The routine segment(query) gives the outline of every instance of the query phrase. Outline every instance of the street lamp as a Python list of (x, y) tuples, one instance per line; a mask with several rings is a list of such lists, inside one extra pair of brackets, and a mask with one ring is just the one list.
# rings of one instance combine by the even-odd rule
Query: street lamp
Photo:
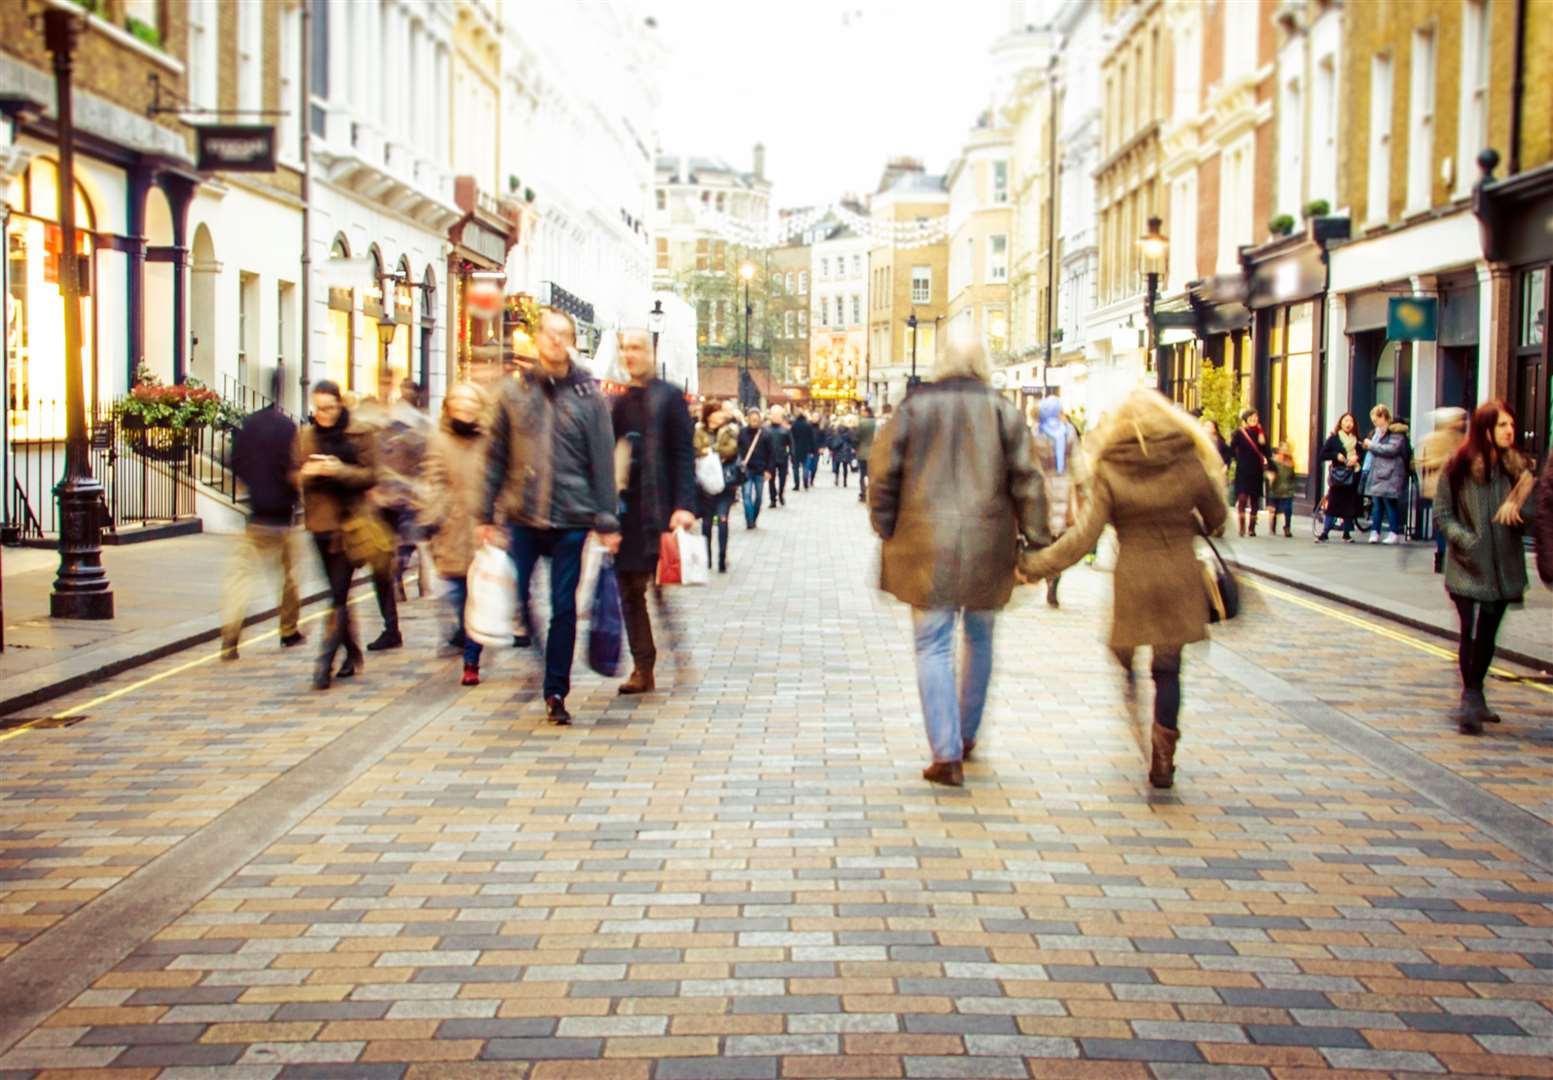
[(907, 388), (908, 394), (918, 386), (920, 382), (917, 372), (917, 336), (918, 320), (913, 307), (906, 321), (907, 327), (911, 330), (912, 336), (911, 365), (911, 373), (908, 379)]
[[(663, 310), (661, 298), (655, 298), (653, 306), (649, 314), (649, 326), (651, 333), (654, 359), (658, 359), (658, 344), (666, 313)], [(659, 359), (660, 378), (667, 378), (664, 363)]]
[(1165, 259), (1168, 249), (1168, 241), (1162, 232), (1162, 220), (1157, 216), (1151, 216), (1148, 220), (1148, 232), (1138, 240), (1139, 253), (1149, 268), (1146, 273), (1147, 287), (1145, 303), (1148, 349), (1148, 355), (1156, 370), (1157, 388), (1164, 394), (1167, 389), (1164, 365), (1159, 361), (1155, 310), (1159, 291), (1159, 267)]
[(755, 266), (748, 260), (741, 265), (739, 273), (744, 283), (744, 321), (743, 369), (740, 387), (741, 396), (748, 399), (740, 403), (746, 408), (753, 408), (758, 402), (758, 394), (754, 393), (751, 385), (752, 379), (749, 373), (750, 323), (752, 312), (749, 290), (751, 281), (755, 273)]

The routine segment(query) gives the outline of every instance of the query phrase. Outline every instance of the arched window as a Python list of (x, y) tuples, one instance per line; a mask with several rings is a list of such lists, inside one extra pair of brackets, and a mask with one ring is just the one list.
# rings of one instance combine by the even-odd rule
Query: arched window
[(390, 372), (388, 361), (389, 342), (383, 336), (392, 331), (391, 298), (384, 296), (384, 260), (378, 245), (374, 243), (368, 248), (370, 283), (364, 292), (362, 305), (363, 323), (363, 338), (367, 354), (373, 358), (361, 389), (364, 394), (380, 396), (386, 373)]
[[(415, 308), (412, 272), (408, 258), (402, 256), (396, 267), (390, 315), (398, 326), (390, 351), (391, 366), (399, 380), (408, 379), (419, 382), (414, 362), (415, 342)], [(420, 388), (423, 402), (427, 391), (423, 384)]]
[[(355, 323), (355, 289), (331, 286), (328, 297), (329, 318), (326, 376), (345, 389), (354, 389)], [(333, 239), (330, 255), (333, 260), (345, 260), (350, 258), (350, 248), (348, 240), (342, 232)]]
[(432, 397), (432, 363), (437, 320), (437, 298), (436, 277), (433, 267), (428, 264), (424, 272), (420, 314), (420, 360), (419, 379), (425, 391), (428, 407)]

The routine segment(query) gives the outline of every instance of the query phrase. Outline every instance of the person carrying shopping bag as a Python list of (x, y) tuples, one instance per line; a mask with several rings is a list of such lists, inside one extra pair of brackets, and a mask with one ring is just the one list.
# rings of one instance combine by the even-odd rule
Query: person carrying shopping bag
[(485, 409), (485, 394), (473, 383), (459, 383), (447, 393), (438, 427), (428, 442), (423, 464), (423, 481), (418, 516), (419, 524), (433, 532), (429, 545), (433, 563), (446, 585), (448, 599), (453, 615), (453, 631), (446, 644), (463, 652), (462, 685), (478, 685), (482, 644), (466, 634), (465, 620), (469, 570), (478, 547), (476, 532), (484, 488), (485, 433), (480, 422)]
[(738, 457), (742, 474), (742, 494), (747, 530), (755, 530), (761, 510), (766, 474), (770, 471), (773, 458), (771, 441), (765, 437), (762, 414), (759, 409), (750, 409), (746, 415), (747, 425), (740, 431), (738, 439)]

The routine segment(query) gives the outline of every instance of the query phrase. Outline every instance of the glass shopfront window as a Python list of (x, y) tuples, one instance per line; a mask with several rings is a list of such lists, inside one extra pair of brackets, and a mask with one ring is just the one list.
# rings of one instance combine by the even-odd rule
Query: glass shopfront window
[[(328, 296), (328, 343), (326, 361), (326, 377), (335, 382), (344, 390), (354, 390), (355, 290), (331, 286)], [(335, 238), (331, 251), (331, 259), (346, 259), (350, 257), (349, 246), (342, 234)], [(304, 405), (310, 409), (310, 402)]]
[(1540, 459), (1548, 455), (1553, 433), (1553, 366), (1550, 362), (1547, 329), (1547, 313), (1553, 267), (1543, 265), (1521, 271), (1516, 290), (1516, 329), (1511, 366), (1511, 407), (1515, 413), (1522, 448)]
[[(53, 160), (36, 157), (25, 172), (11, 181), (8, 194), (11, 213), (6, 232), (7, 292), (5, 312), (7, 356), (7, 417), (11, 439), (62, 439), (65, 435), (64, 299), (61, 290), (62, 231), (58, 224), (58, 171)], [(89, 399), (95, 343), (94, 303), (92, 285), (95, 218), (89, 201), (78, 183), (75, 192), (76, 253), (79, 258), (83, 389), (89, 415), (96, 404)]]
[(1310, 460), (1310, 427), (1312, 416), (1312, 387), (1314, 367), (1314, 310), (1312, 302), (1304, 302), (1275, 309), (1271, 314), (1272, 321), (1268, 338), (1268, 407), (1264, 422), (1273, 446), (1287, 440), (1291, 445), (1294, 461), (1301, 466)]

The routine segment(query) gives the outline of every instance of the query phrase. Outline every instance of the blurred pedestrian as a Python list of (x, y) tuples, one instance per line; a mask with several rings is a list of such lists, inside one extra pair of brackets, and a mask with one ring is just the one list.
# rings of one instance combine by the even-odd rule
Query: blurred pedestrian
[(782, 406), (771, 406), (766, 424), (767, 437), (771, 445), (770, 454), (772, 463), (770, 472), (769, 495), (770, 508), (785, 506), (785, 493), (790, 463), (792, 444), (791, 434), (786, 422), (786, 413)]
[(712, 538), (715, 527), (718, 541), (717, 567), (720, 573), (726, 573), (728, 568), (729, 516), (739, 488), (738, 453), (738, 428), (723, 407), (715, 401), (707, 401), (703, 407), (703, 417), (694, 434), (695, 455), (716, 454), (723, 471), (724, 487), (716, 494), (710, 494), (698, 487), (698, 513), (706, 543), (709, 566), (712, 561)]
[(812, 472), (808, 467), (808, 460), (815, 447), (814, 429), (805, 410), (797, 410), (790, 428), (790, 452), (793, 469), (793, 490), (805, 490), (812, 486)]
[(439, 575), (443, 578), (453, 617), (453, 630), (446, 643), (463, 654), (462, 685), (478, 685), (482, 645), (465, 634), (464, 615), (468, 597), (467, 575), (478, 546), (476, 531), (480, 518), (485, 488), (486, 445), (481, 420), (486, 412), (485, 395), (476, 383), (466, 382), (454, 385), (445, 397), (438, 429), (430, 438), (424, 460), (418, 522), (431, 532), (430, 553)]
[[(883, 541), (880, 588), (912, 607), (918, 686), (932, 761), (922, 775), (931, 782), (958, 786), (963, 783), (963, 760), (974, 751), (988, 693), (996, 612), (1008, 602), (1013, 588), (1018, 537), (1038, 546), (1050, 541), (1044, 488), (1031, 451), (1029, 431), (1019, 410), (989, 387), (990, 371), (985, 349), (972, 341), (953, 343), (935, 367), (934, 379), (908, 398), (876, 440), (874, 480), (869, 500), (871, 524)], [(957, 684), (953, 651), (956, 623), (960, 624), (965, 648)]]
[(1233, 454), (1229, 444), (1224, 440), (1218, 423), (1210, 417), (1203, 416), (1199, 419), (1202, 427), (1219, 456), (1226, 471), (1232, 462)]
[(848, 482), (855, 455), (855, 440), (850, 416), (837, 416), (834, 421), (830, 434), (831, 463), (833, 475), (833, 486), (849, 486)]
[(1458, 665), (1463, 687), (1460, 703), (1453, 714), (1463, 734), (1481, 734), (1483, 723), (1500, 721), (1485, 701), (1484, 684), (1494, 656), (1497, 631), (1509, 605), (1521, 605), (1528, 585), (1523, 535), (1536, 518), (1536, 508), (1530, 501), (1535, 479), (1529, 461), (1518, 451), (1515, 418), (1504, 402), (1492, 401), (1479, 406), (1472, 416), (1468, 436), (1446, 465), (1435, 493), (1435, 522), (1446, 535), (1449, 551), (1444, 574), (1446, 590), (1457, 610), (1460, 623)]
[[(1389, 408), (1381, 403), (1371, 410), (1372, 434), (1359, 444), (1366, 451), (1364, 493), (1372, 499), (1372, 532), (1369, 543), (1397, 544), (1403, 539), (1402, 503), (1406, 495), (1410, 468), (1408, 432), (1408, 424), (1394, 421)], [(1388, 523), (1391, 533), (1381, 539)]]
[(1538, 574), (1545, 586), (1553, 589), (1553, 453), (1546, 459), (1535, 493), (1535, 516), (1533, 522), (1533, 532)]
[(1264, 472), (1268, 469), (1271, 453), (1256, 410), (1249, 408), (1242, 411), (1239, 426), (1229, 441), (1234, 462), (1234, 491), (1240, 536), (1256, 537), (1257, 517), (1260, 513), (1264, 487)]
[[(294, 466), (300, 478), (305, 524), (314, 539), (330, 589), (332, 607), (328, 629), (315, 670), (314, 689), (329, 689), (332, 679), (352, 677), (363, 667), (363, 655), (353, 626), (348, 593), (356, 564), (347, 546), (347, 530), (370, 533), (378, 519), (369, 494), (377, 479), (374, 434), (354, 420), (344, 405), (338, 384), (326, 379), (315, 384), (312, 391), (313, 422), (298, 433)], [(342, 647), (347, 655), (337, 672), (332, 671), (334, 658)]]
[(368, 651), (379, 651), (401, 647), (403, 641), (399, 626), (397, 604), (408, 599), (402, 583), (408, 556), (414, 552), (416, 542), (415, 509), (422, 463), (432, 426), (422, 413), (402, 396), (396, 372), (387, 366), (380, 371), (377, 397), (363, 401), (355, 414), (359, 423), (374, 434), (378, 478), (370, 498), (394, 541), (394, 555), (386, 564), (373, 568), (373, 585), (384, 628), (378, 637), (367, 645)]
[(548, 722), (559, 726), (572, 723), (566, 704), (575, 649), (577, 618), (576, 598), (584, 545), (591, 530), (611, 555), (620, 550), (612, 423), (607, 402), (594, 379), (572, 359), (577, 330), (569, 314), (547, 307), (541, 313), (535, 339), (540, 359), (532, 369), (504, 383), (489, 433), (480, 535), (482, 542), (499, 542), (498, 509), (509, 526), (509, 552), (514, 559), (524, 628), (531, 635), (535, 630), (526, 601), (534, 568), (541, 556), (550, 560), (550, 623), (545, 645), (545, 670), (542, 687)]
[(1271, 460), (1271, 478), (1268, 490), (1269, 518), (1269, 534), (1277, 536), (1277, 521), (1280, 514), (1284, 517), (1283, 535), (1287, 538), (1292, 537), (1292, 516), (1294, 500), (1299, 488), (1292, 446), (1288, 440), (1282, 440)]
[(869, 460), (874, 446), (877, 433), (877, 424), (871, 407), (865, 403), (861, 406), (856, 428), (855, 465), (860, 484), (858, 500), (866, 503), (869, 472)]
[[(1085, 479), (1083, 453), (1077, 431), (1065, 417), (1060, 398), (1053, 396), (1040, 399), (1037, 415), (1037, 426), (1032, 438), (1032, 448), (1044, 481), (1050, 531), (1053, 538), (1060, 538), (1077, 522), (1080, 509), (1081, 486)], [(1054, 608), (1059, 606), (1058, 593), (1059, 574), (1052, 574), (1046, 581), (1046, 603)]]
[(805, 487), (811, 490), (818, 471), (821, 453), (825, 449), (828, 433), (823, 426), (823, 418), (810, 414), (810, 437), (808, 441), (808, 451), (805, 463)]
[(1135, 700), (1134, 653), (1142, 645), (1151, 647), (1151, 672), (1155, 687), (1149, 779), (1154, 787), (1167, 788), (1173, 784), (1175, 751), (1179, 740), (1180, 676), (1183, 646), (1205, 639), (1208, 613), (1202, 569), (1194, 548), (1201, 531), (1218, 533), (1228, 516), (1216, 476), (1221, 458), (1202, 427), (1155, 391), (1139, 389), (1130, 394), (1117, 409), (1094, 459), (1087, 508), (1081, 522), (1048, 549), (1026, 553), (1020, 560), (1021, 574), (1030, 579), (1047, 577), (1081, 560), (1108, 524), (1115, 528), (1118, 546), (1114, 578), (1111, 647), (1125, 673), (1127, 699)]
[(1342, 537), (1345, 543), (1354, 543), (1352, 535), (1362, 508), (1360, 489), (1361, 452), (1356, 420), (1352, 413), (1345, 412), (1323, 444), (1318, 460), (1327, 464), (1327, 493), (1324, 500), (1325, 512), (1322, 532), (1315, 538), (1317, 542), (1326, 543), (1334, 524), (1341, 520), (1343, 527)]
[(222, 656), (224, 660), (238, 660), (239, 640), (251, 597), (255, 576), (266, 566), (277, 568), (280, 580), (279, 629), (281, 646), (293, 647), (306, 641), (298, 626), (300, 606), (292, 548), (292, 530), (298, 495), (293, 455), (298, 426), (277, 405), (281, 390), (278, 367), (273, 392), (276, 401), (246, 417), (233, 438), (230, 461), (231, 468), (248, 492), (248, 515), (243, 535), (236, 548), (223, 591)]
[[(1432, 509), (1440, 477), (1446, 465), (1467, 438), (1467, 411), (1458, 407), (1447, 407), (1436, 410), (1434, 417), (1435, 428), (1420, 442), (1417, 462), (1419, 478), (1420, 496), (1427, 508)], [(1436, 574), (1443, 573), (1446, 542), (1444, 532), (1435, 525), (1433, 529), (1435, 548), (1433, 569)]]
[(765, 433), (760, 409), (750, 409), (746, 415), (746, 424), (737, 437), (744, 511), (747, 530), (755, 530), (762, 507), (765, 480), (774, 460), (771, 442)]
[(620, 547), (617, 558), (623, 616), (634, 669), (618, 689), (619, 694), (632, 695), (654, 691), (656, 650), (646, 595), (659, 561), (660, 539), (666, 531), (691, 528), (695, 523), (696, 488), (694, 476), (693, 430), (676, 386), (653, 377), (655, 368), (651, 333), (645, 329), (624, 329), (617, 334), (620, 357), (631, 384), (614, 401), (612, 411), (613, 430), (618, 448), (622, 442), (630, 449), (626, 483), (621, 492)]

